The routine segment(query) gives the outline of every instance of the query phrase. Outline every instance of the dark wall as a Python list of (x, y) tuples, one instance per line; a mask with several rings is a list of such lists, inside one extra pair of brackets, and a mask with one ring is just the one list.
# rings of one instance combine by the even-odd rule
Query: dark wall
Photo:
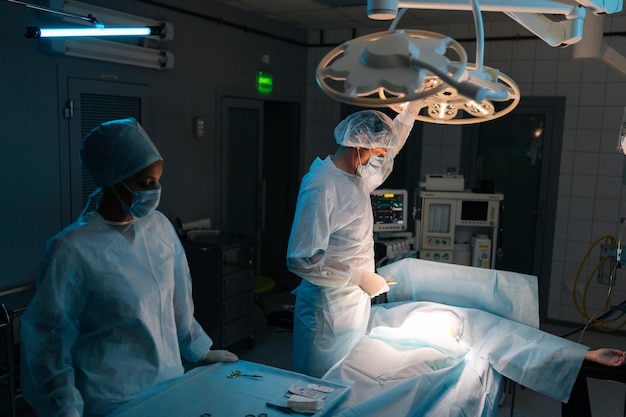
[[(173, 23), (175, 30), (174, 39), (161, 45), (175, 54), (175, 69), (161, 71), (72, 57), (44, 55), (39, 51), (39, 40), (24, 38), (25, 26), (50, 24), (38, 12), (16, 4), (0, 1), (0, 77), (2, 84), (0, 91), (0, 237), (0, 291), (31, 282), (35, 279), (41, 254), (46, 240), (73, 220), (67, 213), (70, 178), (78, 174), (69, 170), (70, 160), (79, 156), (69, 153), (68, 122), (62, 114), (68, 94), (68, 79), (146, 84), (149, 91), (143, 123), (165, 159), (164, 190), (160, 209), (171, 218), (196, 219), (217, 216), (221, 197), (218, 192), (219, 176), (220, 104), (222, 95), (305, 104), (306, 48), (299, 40), (303, 35), (274, 22), (268, 22), (231, 10), (210, 1), (188, 7), (185, 1), (171, 2), (175, 8), (153, 1), (109, 1), (99, 3), (106, 7)], [(263, 54), (270, 54), (275, 89), (269, 98), (256, 93), (256, 72)], [(193, 137), (192, 122), (194, 117), (203, 117), (206, 122), (205, 138), (197, 139)], [(239, 26), (231, 23), (239, 19)]]

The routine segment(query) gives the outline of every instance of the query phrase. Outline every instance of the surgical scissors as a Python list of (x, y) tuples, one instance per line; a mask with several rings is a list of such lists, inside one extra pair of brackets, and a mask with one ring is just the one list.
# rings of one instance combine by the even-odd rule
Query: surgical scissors
[(264, 378), (263, 377), (262, 375), (244, 374), (240, 371), (239, 370), (235, 370), (233, 371), (227, 375), (227, 377), (232, 379), (240, 377), (260, 378)]

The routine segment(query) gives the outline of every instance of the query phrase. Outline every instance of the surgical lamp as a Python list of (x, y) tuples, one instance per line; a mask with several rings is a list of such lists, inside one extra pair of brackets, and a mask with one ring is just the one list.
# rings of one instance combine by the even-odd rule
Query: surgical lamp
[[(345, 43), (334, 49), (324, 57), (318, 66), (316, 78), (321, 88), (332, 97), (340, 101), (368, 107), (387, 106), (398, 112), (402, 110), (403, 102), (412, 101), (422, 104), (422, 110), (415, 119), (426, 122), (448, 124), (464, 124), (477, 123), (497, 118), (509, 113), (518, 105), (520, 97), (519, 88), (510, 78), (494, 69), (483, 67), (483, 49), (484, 41), (482, 20), (477, 0), (471, 4), (475, 19), (477, 35), (476, 63), (467, 63), (467, 53), (458, 42), (441, 34), (415, 30), (392, 30), (364, 36)], [(496, 106), (494, 102), (503, 103)]]

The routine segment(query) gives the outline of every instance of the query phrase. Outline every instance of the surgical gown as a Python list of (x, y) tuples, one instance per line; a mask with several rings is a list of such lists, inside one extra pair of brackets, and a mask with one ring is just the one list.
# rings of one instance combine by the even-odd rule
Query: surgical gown
[(351, 350), (365, 333), (370, 310), (371, 298), (356, 285), (351, 283), (352, 270), (357, 268), (370, 272), (375, 270), (373, 231), (373, 217), (369, 193), (381, 185), (392, 171), (394, 159), (405, 143), (415, 120), (409, 112), (402, 112), (393, 120), (394, 132), (398, 141), (398, 146), (388, 150), (381, 169), (376, 175), (365, 178), (347, 173), (336, 167), (330, 157), (315, 160), (302, 180), (287, 252), (287, 267), (304, 280), (295, 291), (296, 295), (293, 344), (293, 370), (310, 376), (320, 377)]
[(194, 319), (190, 275), (183, 248), (171, 224), (163, 214), (157, 212), (125, 224), (108, 223), (95, 211), (83, 216), (48, 242), (36, 293), (21, 320), (22, 342), (22, 384), (24, 396), (40, 416), (58, 416), (70, 408), (84, 409), (84, 416), (103, 416), (143, 390), (184, 374), (181, 354), (189, 361), (197, 363), (211, 347), (213, 342)]

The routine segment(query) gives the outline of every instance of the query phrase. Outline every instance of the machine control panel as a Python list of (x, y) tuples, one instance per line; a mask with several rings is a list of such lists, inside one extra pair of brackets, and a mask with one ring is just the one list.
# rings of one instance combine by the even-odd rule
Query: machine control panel
[(440, 262), (449, 263), (453, 263), (453, 251), (425, 250), (421, 250), (419, 254), (420, 259), (422, 259)]

